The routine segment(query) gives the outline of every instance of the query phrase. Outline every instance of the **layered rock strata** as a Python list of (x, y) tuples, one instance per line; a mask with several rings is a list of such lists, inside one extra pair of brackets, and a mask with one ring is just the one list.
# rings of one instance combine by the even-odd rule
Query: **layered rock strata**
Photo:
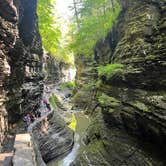
[(87, 85), (83, 92), (84, 94), (88, 93), (89, 98), (84, 103), (86, 109), (92, 116), (92, 123), (89, 128), (86, 136), (84, 140), (87, 145), (77, 158), (73, 165), (114, 165), (118, 166), (123, 165), (159, 165), (163, 166), (166, 162), (164, 156), (166, 149), (165, 143), (166, 135), (166, 106), (166, 102), (165, 97), (166, 93), (166, 89), (165, 85), (166, 77), (165, 63), (166, 59), (166, 47), (165, 43), (166, 29), (165, 19), (166, 13), (166, 2), (163, 0), (147, 0), (143, 1), (139, 0), (125, 0), (122, 4), (122, 11), (116, 23), (106, 38), (106, 39), (97, 43), (94, 54), (95, 55), (94, 59), (98, 65), (106, 65), (111, 63), (118, 64), (123, 64), (123, 70), (121, 70), (108, 79), (103, 75), (98, 83), (91, 81), (91, 85)]
[(52, 83), (59, 82), (61, 79), (61, 71), (59, 65), (59, 63), (54, 59), (56, 58), (53, 58), (50, 54), (46, 54), (45, 52), (44, 57), (44, 63), (43, 61), (44, 65), (44, 71), (46, 76), (45, 78), (48, 83)]
[(38, 30), (37, 18), (36, 11), (36, 0), (5, 0), (0, 2), (0, 41), (1, 75), (0, 80), (1, 84), (0, 87), (1, 91), (0, 104), (0, 126), (1, 143), (4, 139), (4, 135), (8, 129), (8, 123), (11, 124), (17, 123), (20, 118), (26, 113), (33, 110), (34, 107), (38, 108), (40, 104), (40, 101), (43, 88), (42, 79), (43, 79), (42, 70), (42, 47), (40, 37)]
[(6, 78), (10, 73), (10, 68), (8, 60), (9, 58), (9, 53), (10, 49), (14, 47), (18, 34), (17, 23), (18, 19), (18, 15), (16, 9), (16, 8), (13, 3), (14, 2), (6, 1), (1, 1), (0, 4), (0, 144), (2, 143), (5, 137), (5, 135), (8, 129), (8, 120), (6, 107), (5, 103), (7, 99), (7, 92), (5, 86)]
[(74, 134), (72, 130), (68, 128), (65, 122), (64, 121), (57, 112), (53, 111), (49, 116), (42, 119), (42, 121), (41, 121), (34, 126), (32, 132), (34, 141), (35, 141), (37, 145), (43, 159), (45, 163), (47, 163), (52, 160), (59, 160), (70, 152), (73, 146), (74, 140)]

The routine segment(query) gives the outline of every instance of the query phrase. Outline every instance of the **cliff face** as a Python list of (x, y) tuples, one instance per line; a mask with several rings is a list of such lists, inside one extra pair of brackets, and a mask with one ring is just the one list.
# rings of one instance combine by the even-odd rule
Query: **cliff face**
[(81, 89), (83, 94), (89, 98), (84, 101), (84, 106), (92, 116), (92, 125), (89, 127), (85, 141), (87, 145), (82, 153), (81, 152), (73, 165), (125, 165), (165, 165), (164, 157), (161, 156), (166, 152), (166, 147), (164, 141), (166, 138), (166, 118), (166, 86), (165, 88), (166, 76), (165, 64), (166, 58), (166, 19), (166, 2), (163, 0), (147, 0), (143, 1), (139, 0), (125, 0), (122, 4), (122, 11), (116, 24), (106, 38), (106, 39), (97, 43), (94, 52), (94, 59), (98, 65), (106, 65), (112, 63), (123, 64), (123, 69), (108, 79), (104, 76), (97, 79), (100, 80), (96, 85), (97, 78), (94, 82)]
[(45, 54), (44, 57), (44, 63), (43, 61), (44, 65), (44, 70), (46, 77), (46, 81), (50, 83), (54, 83), (60, 81), (61, 77), (60, 79), (61, 74), (61, 70), (60, 69), (59, 64), (60, 63), (56, 62), (55, 58), (54, 58), (49, 54)]
[[(166, 31), (165, 17), (166, 15), (166, 2), (161, 0), (162, 1), (132, 1), (128, 3), (127, 9), (116, 28), (120, 31), (117, 35), (119, 39), (114, 50), (113, 54), (110, 54), (110, 63), (120, 63), (124, 65), (124, 70), (116, 75), (115, 75), (105, 82), (105, 84), (109, 85), (111, 90), (106, 92), (108, 96), (112, 96), (119, 101), (119, 105), (115, 110), (120, 107), (120, 111), (116, 111), (116, 113), (111, 113), (110, 116), (113, 117), (118, 116), (122, 120), (122, 124), (125, 126), (127, 131), (139, 133), (141, 137), (147, 138), (148, 141), (156, 141), (160, 144), (162, 148), (166, 149), (163, 145), (166, 137), (165, 122), (166, 109), (165, 96), (166, 89), (165, 85), (166, 77), (165, 65), (166, 55), (166, 37), (165, 39)], [(115, 119), (119, 121), (116, 117)]]
[(40, 37), (38, 30), (36, 10), (36, 0), (4, 0), (0, 2), (0, 59), (1, 57), (0, 66), (1, 66), (0, 71), (1, 76), (0, 79), (0, 88), (1, 92), (0, 101), (0, 138), (1, 138), (0, 142), (4, 141), (4, 135), (8, 128), (8, 123), (10, 124), (17, 123), (20, 118), (27, 112), (31, 111), (34, 106), (39, 106), (43, 87), (42, 81), (43, 77), (41, 73), (42, 73), (42, 47)]
[[(13, 47), (18, 33), (16, 25), (17, 20), (17, 16), (16, 9), (13, 5), (13, 4), (7, 1), (3, 2), (0, 2), (0, 6), (1, 10), (0, 15), (0, 31), (1, 29), (0, 36), (0, 94), (1, 92), (0, 99), (0, 142), (3, 142), (4, 138), (4, 134), (6, 131), (8, 127), (7, 116), (7, 112), (5, 106), (6, 96), (6, 92), (4, 86), (4, 82), (6, 78), (6, 77), (10, 72), (10, 70), (8, 62), (8, 53), (11, 47), (12, 48)], [(3, 14), (2, 10), (5, 10)], [(7, 16), (8, 14), (8, 18), (7, 20)]]

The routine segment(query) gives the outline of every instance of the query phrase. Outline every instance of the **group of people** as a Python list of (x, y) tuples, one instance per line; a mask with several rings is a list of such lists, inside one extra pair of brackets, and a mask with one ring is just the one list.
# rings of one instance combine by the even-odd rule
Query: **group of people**
[[(28, 126), (35, 121), (36, 118), (40, 118), (41, 116), (41, 112), (39, 110), (37, 104), (36, 107), (35, 105), (32, 111), (32, 112), (26, 114), (26, 116), (24, 116), (23, 120), (26, 124)], [(45, 107), (46, 105), (47, 110), (50, 111), (51, 111), (51, 107), (48, 101), (47, 101), (44, 97), (42, 101), (44, 105)]]
[(25, 116), (24, 116), (23, 120), (26, 124), (28, 126), (32, 123), (33, 123), (36, 118), (34, 115), (34, 113), (33, 115), (31, 111), (30, 113), (29, 113)]

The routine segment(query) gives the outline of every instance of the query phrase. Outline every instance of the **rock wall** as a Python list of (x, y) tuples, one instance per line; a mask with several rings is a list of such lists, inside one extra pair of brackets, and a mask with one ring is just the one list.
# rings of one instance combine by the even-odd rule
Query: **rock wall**
[(2, 143), (4, 139), (4, 135), (8, 128), (7, 116), (7, 112), (5, 106), (5, 102), (7, 98), (6, 89), (5, 91), (4, 83), (6, 80), (6, 78), (10, 72), (10, 67), (8, 63), (8, 53), (11, 47), (12, 48), (13, 47), (16, 41), (17, 33), (18, 35), (17, 27), (16, 22), (17, 24), (17, 16), (16, 9), (11, 1), (11, 3), (7, 2), (9, 1), (2, 2), (1, 0), (0, 5), (0, 142)]
[(34, 106), (38, 107), (40, 103), (40, 100), (43, 88), (42, 79), (43, 79), (42, 70), (42, 47), (40, 37), (38, 30), (37, 18), (36, 11), (36, 0), (4, 0), (0, 2), (0, 60), (0, 71), (1, 75), (0, 80), (0, 89), (1, 93), (0, 100), (0, 142), (3, 142), (5, 133), (8, 129), (8, 123), (10, 124), (17, 123), (20, 118), (26, 113), (32, 110)]
[(46, 54), (45, 52), (44, 57), (44, 63), (43, 61), (44, 65), (44, 71), (46, 78), (45, 78), (47, 82), (51, 83), (55, 83), (60, 81), (61, 79), (61, 71), (59, 65), (59, 63), (54, 59), (56, 58), (53, 58), (50, 54)]
[[(104, 77), (96, 79), (95, 81), (90, 80), (82, 92), (87, 98), (84, 102), (84, 106), (92, 118), (92, 122), (84, 139), (84, 141), (87, 145), (77, 158), (73, 165), (114, 165), (118, 166), (123, 165), (155, 165), (165, 165), (166, 162), (164, 156), (166, 149), (164, 141), (166, 138), (166, 128), (165, 124), (166, 108), (166, 99), (165, 101), (166, 89), (165, 85), (166, 77), (165, 63), (166, 57), (166, 24), (165, 20), (166, 12), (166, 2), (163, 0), (147, 0), (143, 1), (139, 0), (124, 0), (122, 3), (122, 11), (119, 16), (117, 23), (113, 26), (112, 30), (105, 39), (98, 42), (94, 50), (94, 59), (98, 65), (106, 65), (112, 63), (124, 64), (124, 69), (108, 79)], [(81, 92), (76, 93), (78, 101), (80, 95), (77, 94)], [(77, 79), (82, 80), (78, 76)]]
[(44, 65), (43, 69), (45, 74), (45, 81), (48, 83), (54, 84), (62, 82), (67, 82), (74, 81), (75, 75), (76, 70), (75, 67), (70, 64), (65, 64), (67, 63), (57, 61), (52, 55), (48, 54), (44, 54), (44, 58), (43, 67)]
[(52, 160), (57, 160), (61, 159), (68, 154), (71, 150), (73, 146), (74, 142), (74, 132), (70, 129), (69, 129), (64, 121), (59, 114), (55, 111), (51, 112), (53, 113), (48, 114), (48, 116), (44, 116), (40, 122), (36, 122), (36, 124), (34, 124), (32, 131), (33, 139), (37, 145), (43, 159), (45, 163), (47, 163)]

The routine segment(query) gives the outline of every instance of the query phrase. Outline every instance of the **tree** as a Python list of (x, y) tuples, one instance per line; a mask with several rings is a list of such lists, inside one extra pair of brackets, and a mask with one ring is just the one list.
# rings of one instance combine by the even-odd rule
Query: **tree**
[(37, 10), (39, 21), (39, 30), (42, 38), (42, 42), (45, 50), (50, 53), (53, 54), (57, 53), (56, 52), (56, 48), (58, 47), (59, 43), (59, 39), (61, 35), (61, 33), (60, 29), (55, 21), (55, 13), (53, 12), (55, 0), (39, 0), (38, 3), (38, 10)]
[(115, 12), (114, 1), (115, 0), (111, 0), (111, 4), (113, 12)]
[(77, 4), (76, 0), (73, 0), (74, 11), (76, 19), (76, 21), (78, 29), (80, 28), (79, 18), (78, 11)]
[(71, 50), (76, 54), (83, 54), (83, 55), (88, 57), (92, 55), (93, 53), (93, 48), (97, 40), (103, 38), (108, 32), (111, 28), (114, 22), (119, 14), (120, 10), (120, 6), (117, 0), (111, 0), (111, 11), (110, 8), (110, 0), (94, 0), (96, 1), (88, 0), (82, 0), (81, 5), (79, 8), (77, 6), (77, 13), (79, 13), (79, 22), (80, 26), (78, 30), (78, 28), (73, 26), (72, 29), (74, 35), (73, 39), (69, 45)]

